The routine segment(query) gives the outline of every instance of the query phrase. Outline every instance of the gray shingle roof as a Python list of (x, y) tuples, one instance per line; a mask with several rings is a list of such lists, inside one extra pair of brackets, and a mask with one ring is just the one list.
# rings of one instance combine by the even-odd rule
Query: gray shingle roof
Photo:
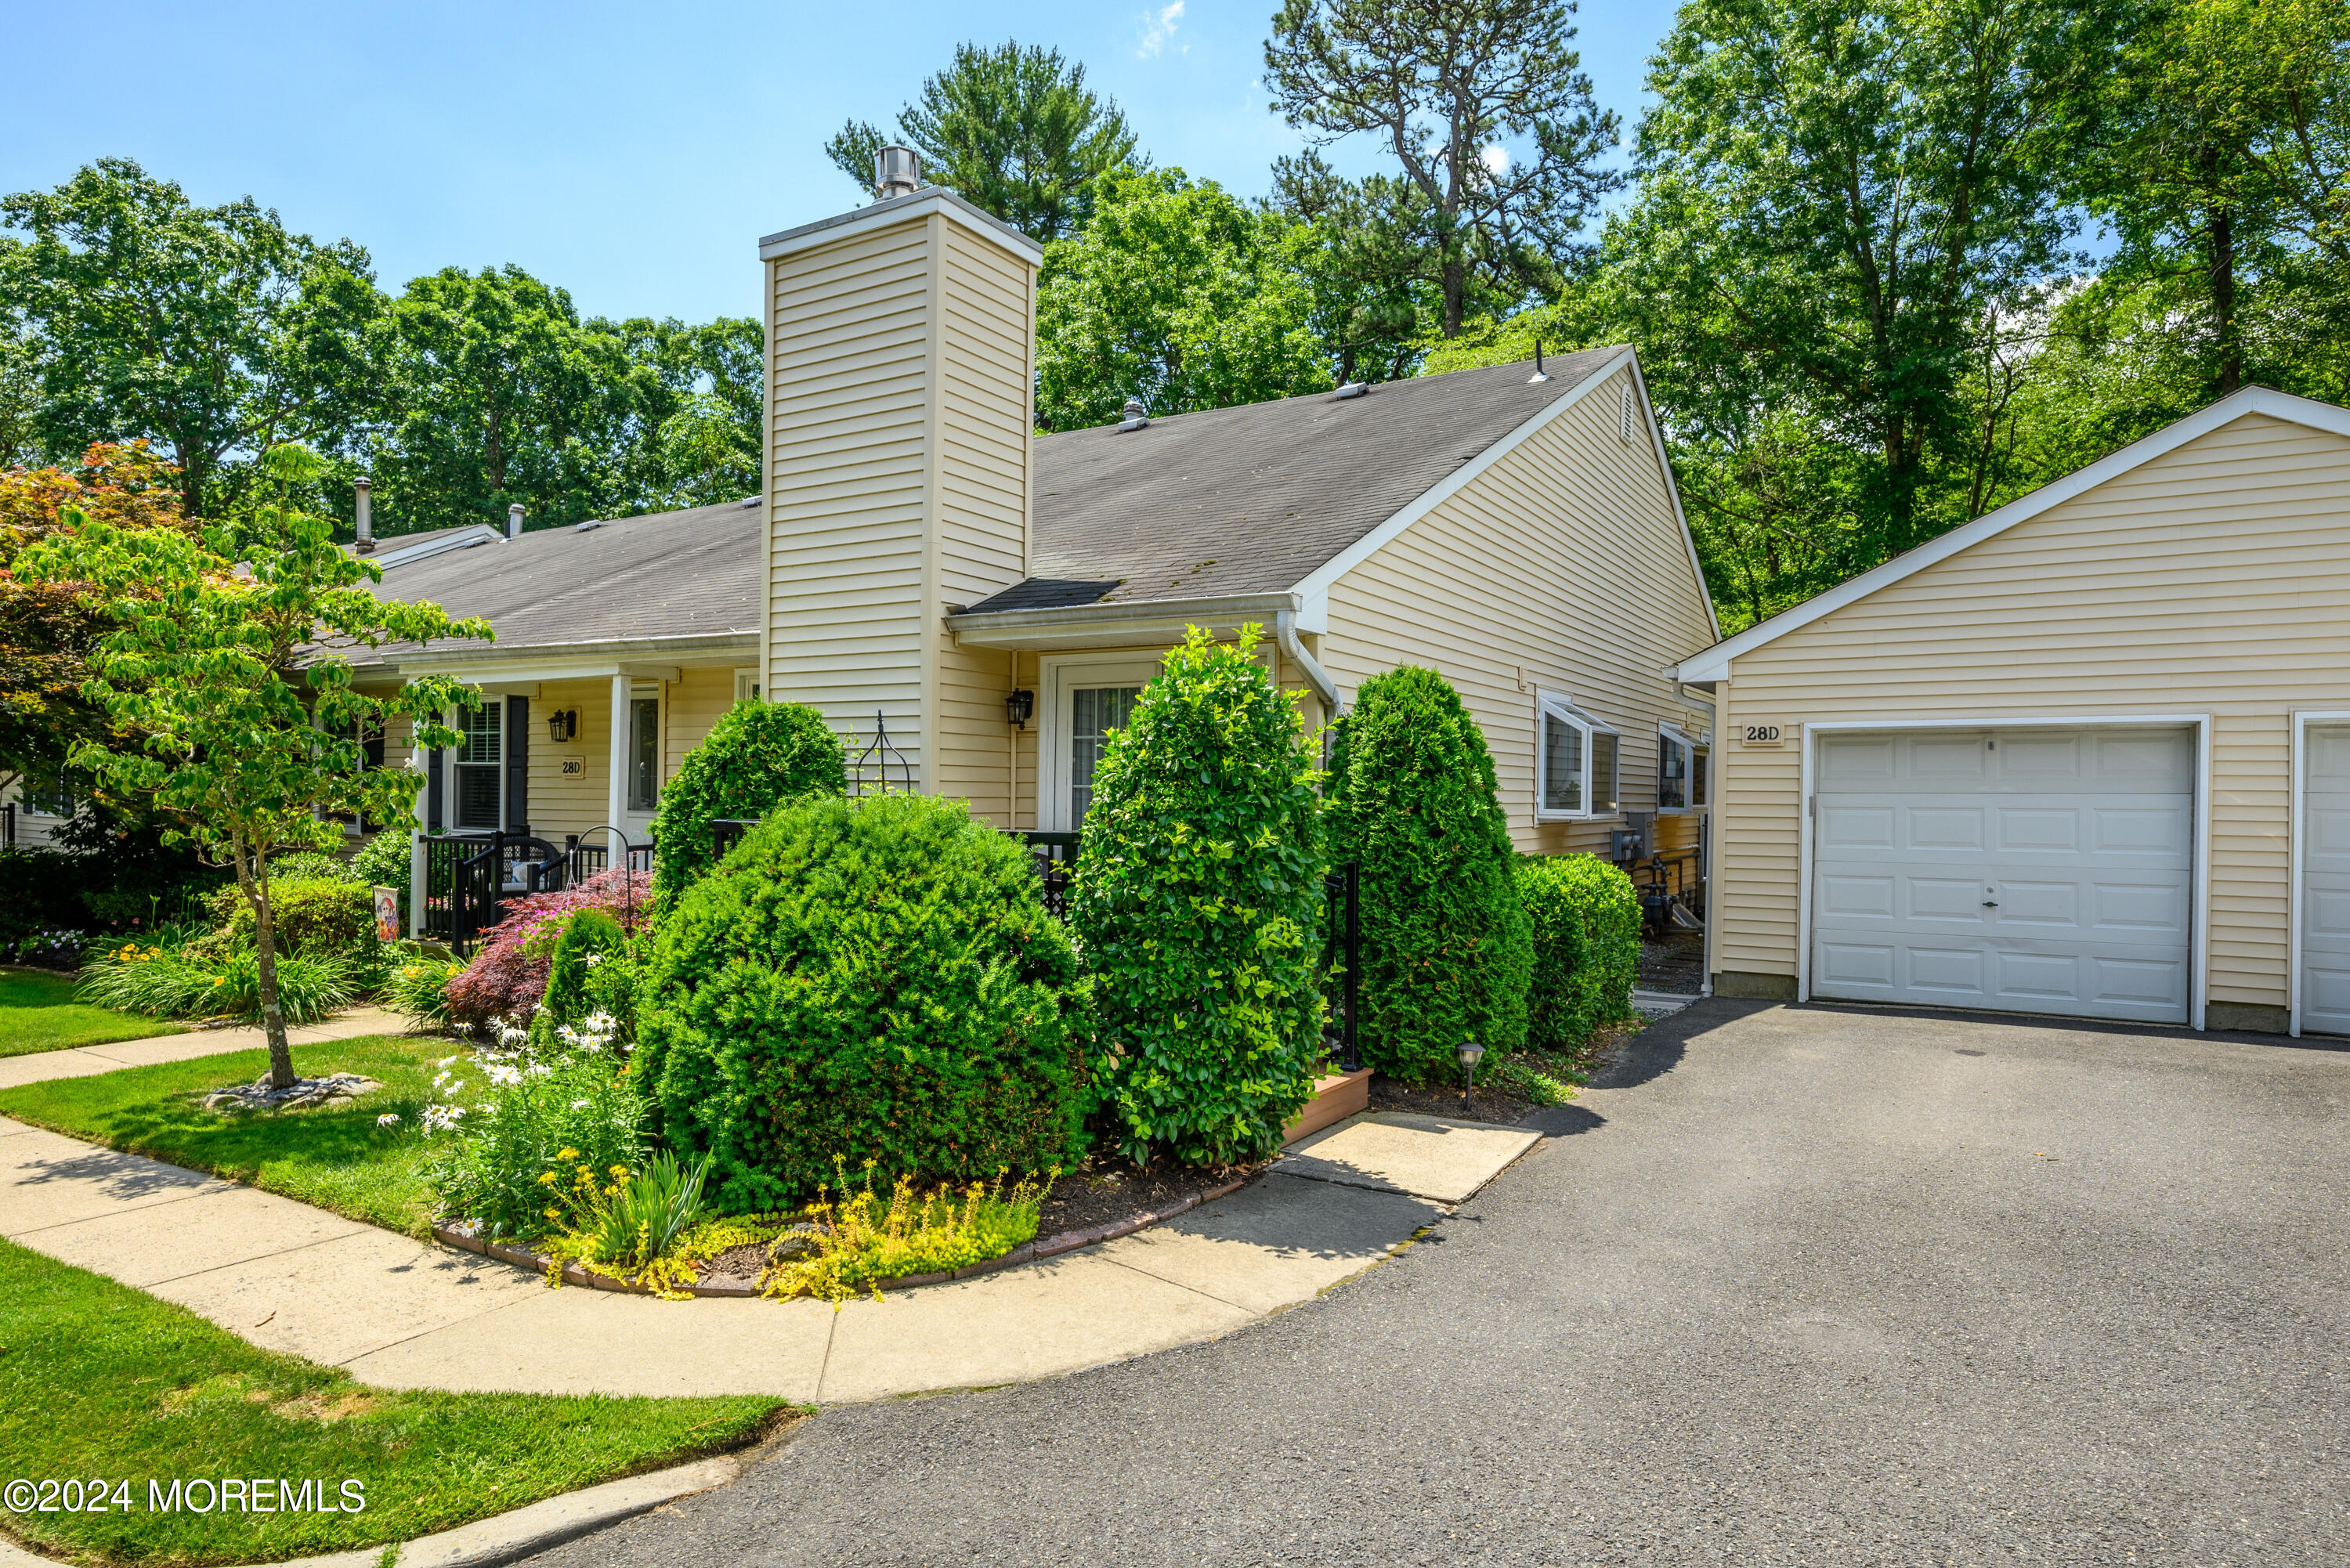
[[(386, 598), (436, 601), (456, 618), (486, 617), (497, 633), (496, 649), (545, 648), (664, 638), (755, 634), (760, 610), (759, 562), (764, 508), (741, 501), (599, 523), (525, 532), (516, 539), (443, 553), (393, 568), (375, 591)], [(389, 647), (374, 653), (358, 650), (355, 664), (398, 658), (407, 648)], [(463, 642), (434, 645), (442, 652), (485, 646)]]
[[(1105, 427), (1038, 438), (1030, 578), (968, 608), (973, 613), (1284, 592), (1575, 388), (1620, 351), (1610, 347), (1551, 358), (1548, 381), (1530, 384), (1531, 362), (1375, 385), (1353, 400), (1318, 394), (1159, 419), (1133, 433)], [(525, 533), (517, 539), (445, 552), (393, 567), (378, 591), (387, 597), (438, 602), (453, 616), (488, 618), (501, 650), (755, 632), (761, 612), (759, 566), (764, 510), (754, 500)], [(406, 651), (390, 648), (356, 658), (363, 665)]]
[(973, 614), (1087, 604), (1195, 598), (1287, 590), (1589, 377), (1621, 349), (1607, 347), (1548, 359), (1546, 382), (1530, 384), (1531, 362), (1373, 385), (1358, 399), (1318, 394), (1164, 418), (1129, 433), (1109, 426), (1045, 436), (1037, 441), (1030, 579), (969, 608)]

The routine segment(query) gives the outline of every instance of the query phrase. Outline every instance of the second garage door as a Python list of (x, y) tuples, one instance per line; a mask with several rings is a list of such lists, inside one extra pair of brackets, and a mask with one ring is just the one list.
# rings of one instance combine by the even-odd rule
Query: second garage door
[(2185, 729), (2090, 726), (1823, 734), (1816, 745), (1812, 993), (1824, 998), (1925, 1003), (2159, 1023), (2188, 1022), (2193, 876), (2194, 740)]

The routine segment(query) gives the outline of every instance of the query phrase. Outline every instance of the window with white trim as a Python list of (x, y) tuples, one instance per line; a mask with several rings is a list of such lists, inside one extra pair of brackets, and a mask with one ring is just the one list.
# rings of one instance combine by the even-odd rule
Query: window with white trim
[(1619, 807), (1621, 736), (1615, 728), (1559, 695), (1537, 692), (1536, 812), (1537, 820), (1564, 820), (1614, 815)]
[(1705, 790), (1709, 749), (1703, 741), (1669, 723), (1659, 726), (1657, 808), (1659, 812), (1682, 812), (1705, 808), (1707, 804)]
[(456, 710), (453, 725), (461, 736), (452, 758), (455, 797), (454, 826), (463, 829), (495, 829), (502, 825), (503, 738), (502, 723), (505, 704), (503, 697), (485, 697), (475, 708)]
[(760, 671), (754, 667), (734, 670), (734, 701), (738, 704), (746, 701), (758, 701), (761, 697)]

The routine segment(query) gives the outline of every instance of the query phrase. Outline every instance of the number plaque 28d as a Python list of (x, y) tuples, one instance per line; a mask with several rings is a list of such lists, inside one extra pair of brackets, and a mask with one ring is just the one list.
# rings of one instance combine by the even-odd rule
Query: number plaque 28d
[(1743, 745), (1750, 746), (1777, 747), (1784, 743), (1784, 732), (1780, 725), (1764, 723), (1736, 726)]

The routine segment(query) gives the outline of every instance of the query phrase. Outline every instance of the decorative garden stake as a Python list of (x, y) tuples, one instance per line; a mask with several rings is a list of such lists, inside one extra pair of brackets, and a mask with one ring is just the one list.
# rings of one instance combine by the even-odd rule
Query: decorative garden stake
[(1473, 1115), (1473, 1082), (1474, 1071), (1484, 1052), (1484, 1046), (1471, 1040), (1463, 1042), (1457, 1049), (1457, 1055), (1465, 1071), (1464, 1092), (1464, 1115)]

